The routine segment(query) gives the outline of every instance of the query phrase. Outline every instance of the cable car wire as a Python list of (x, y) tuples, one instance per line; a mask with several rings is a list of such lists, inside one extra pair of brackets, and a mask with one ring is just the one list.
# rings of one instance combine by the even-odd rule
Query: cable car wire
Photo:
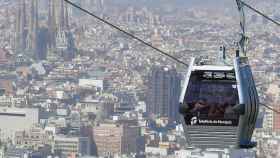
[(258, 103), (261, 105), (274, 112), (278, 114), (280, 114), (280, 111), (277, 110), (271, 107), (266, 105), (267, 104), (262, 103)]
[[(266, 19), (275, 24), (278, 26), (280, 26), (280, 23), (277, 21), (271, 18), (265, 14), (253, 7), (241, 0), (238, 0), (239, 2), (245, 6), (258, 14), (262, 16)], [(277, 110), (271, 107), (266, 105), (266, 104), (261, 103), (259, 104), (270, 110), (274, 112), (275, 113), (280, 114), (280, 111)], [(264, 85), (262, 84), (258, 84), (260, 85), (255, 85), (258, 86)], [(275, 82), (273, 81), (269, 81), (271, 82), (267, 82), (270, 83)], [(268, 83), (266, 83), (263, 84), (267, 84)]]
[[(161, 54), (166, 56), (170, 58), (179, 63), (188, 67), (188, 64), (169, 54), (158, 48), (147, 42), (132, 34), (119, 27), (104, 19), (83, 8), (69, 0), (64, 0), (65, 2), (79, 10), (87, 14), (104, 23), (121, 32), (132, 38), (149, 47), (155, 50)], [(265, 14), (251, 6), (243, 1), (239, 0), (240, 4), (241, 3), (248, 8), (262, 16), (268, 20), (274, 23), (279, 26), (280, 26), (280, 23), (274, 20)]]
[[(237, 0), (237, 3), (239, 3), (255, 12), (260, 15), (264, 17), (264, 18), (277, 25), (278, 26), (280, 26), (280, 23), (273, 19), (268, 16), (260, 11), (253, 7), (241, 0)], [(280, 114), (280, 111), (277, 110), (271, 107), (266, 105), (266, 104), (261, 103), (259, 104), (270, 110), (278, 114)], [(271, 80), (270, 82), (264, 83), (265, 84), (271, 83)], [(264, 85), (262, 84), (258, 84), (260, 85), (255, 85), (258, 86)], [(273, 80), (272, 82), (274, 82)]]
[[(65, 2), (79, 10), (87, 14), (104, 23), (121, 32), (132, 38), (145, 45), (153, 49), (159, 53), (166, 56), (183, 65), (188, 67), (188, 64), (171, 55), (156, 47), (155, 47), (151, 44), (130, 33), (106, 20), (100, 17), (85, 9), (72, 2), (68, 0), (64, 0)], [(280, 23), (274, 20), (268, 16), (258, 10), (254, 8), (248, 4), (240, 0), (241, 3), (248, 8), (262, 16), (268, 20), (274, 23), (279, 26), (280, 26)], [(276, 113), (280, 114), (280, 111), (278, 111), (269, 106), (266, 105), (262, 103), (259, 104), (262, 105), (268, 109)]]
[(166, 56), (183, 65), (188, 67), (188, 64), (169, 54), (160, 49), (145, 41), (134, 35), (133, 34), (126, 31), (118, 26), (114, 24), (113, 24), (107, 20), (104, 19), (85, 9), (74, 3), (69, 0), (64, 0), (65, 2), (79, 10), (87, 14), (104, 23), (121, 32), (132, 38), (149, 47), (155, 50), (161, 54)]
[(279, 26), (280, 26), (280, 22), (277, 21), (271, 18), (267, 15), (255, 8), (251, 6), (243, 1), (240, 0), (240, 4), (241, 3), (245, 6), (258, 14), (262, 16), (266, 19)]

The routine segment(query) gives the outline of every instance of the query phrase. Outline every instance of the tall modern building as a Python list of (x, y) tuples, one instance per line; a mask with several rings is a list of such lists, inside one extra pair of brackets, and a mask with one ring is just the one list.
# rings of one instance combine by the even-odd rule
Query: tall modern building
[(176, 71), (175, 69), (170, 69), (166, 67), (154, 67), (152, 70), (151, 76), (150, 76), (148, 85), (149, 89), (148, 91), (147, 106), (147, 111), (150, 115), (154, 115), (160, 117), (167, 117), (172, 121), (174, 121), (178, 119), (178, 110), (180, 90), (180, 85), (181, 81), (179, 75)]

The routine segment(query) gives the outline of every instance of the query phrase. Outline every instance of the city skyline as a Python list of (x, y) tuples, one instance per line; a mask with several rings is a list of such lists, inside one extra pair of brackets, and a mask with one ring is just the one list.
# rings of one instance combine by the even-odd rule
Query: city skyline
[[(245, 154), (249, 157), (280, 157), (275, 147), (280, 144), (279, 115), (261, 106), (257, 123), (252, 138), (258, 145), (246, 153), (241, 150), (230, 149), (195, 150), (187, 143), (191, 142), (179, 112), (179, 99), (189, 67), (193, 57), (200, 60), (199, 64), (212, 64), (217, 61), (220, 51), (220, 46), (225, 46), (226, 64), (232, 67), (237, 48), (235, 44), (240, 38), (239, 17), (235, 0), (191, 0), (187, 1), (179, 0), (172, 1), (164, 0), (151, 1), (145, 0), (73, 0), (74, 3), (106, 20), (186, 64), (181, 64), (166, 56), (158, 53), (154, 50), (82, 12), (62, 0), (0, 0), (0, 118), (0, 158), (38, 158), (52, 157), (65, 158), (122, 157), (149, 158), (197, 158), (198, 154), (202, 157), (239, 157)], [(280, 57), (277, 51), (280, 45), (280, 28), (246, 8), (246, 34), (250, 39), (248, 46), (248, 57), (260, 102), (279, 111), (278, 102), (280, 98), (279, 77), (279, 63), (276, 59)], [(245, 1), (257, 8), (276, 20), (280, 19), (279, 2), (273, 0), (272, 1)], [(201, 86), (200, 95), (205, 95), (209, 102), (222, 104), (228, 93), (222, 94), (217, 90), (224, 90), (221, 86)], [(202, 119), (191, 117), (190, 124), (199, 127)], [(234, 82), (224, 89), (236, 89)], [(214, 91), (216, 96), (208, 99)], [(218, 120), (226, 124), (228, 120)], [(206, 73), (202, 78), (209, 79)], [(232, 73), (222, 79), (230, 78)], [(234, 131), (228, 127), (227, 132)], [(198, 131), (195, 135), (204, 134)], [(194, 104), (193, 111), (197, 110)]]

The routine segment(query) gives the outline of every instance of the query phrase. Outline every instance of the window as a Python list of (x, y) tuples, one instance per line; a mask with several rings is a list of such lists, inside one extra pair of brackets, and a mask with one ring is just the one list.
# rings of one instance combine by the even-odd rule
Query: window
[[(209, 119), (213, 120), (220, 119), (218, 120), (231, 119), (237, 119), (240, 117), (233, 112), (233, 107), (239, 103), (238, 92), (236, 82), (234, 78), (234, 74), (218, 73), (212, 72), (203, 73), (193, 74), (190, 80), (185, 98), (184, 105), (188, 106), (189, 112), (187, 115), (189, 115), (189, 120), (195, 116), (201, 119)], [(190, 122), (191, 120), (186, 121)]]

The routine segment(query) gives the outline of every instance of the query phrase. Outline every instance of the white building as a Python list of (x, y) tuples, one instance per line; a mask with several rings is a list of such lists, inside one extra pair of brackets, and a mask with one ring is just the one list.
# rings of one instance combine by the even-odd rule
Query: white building
[(196, 149), (190, 149), (188, 150), (183, 150), (175, 151), (175, 157), (178, 158), (256, 158), (256, 152), (252, 150), (234, 149), (231, 150), (227, 149), (209, 149), (201, 151), (202, 150)]
[(39, 111), (38, 109), (20, 108), (14, 108), (4, 107), (0, 107), (0, 138), (3, 140), (10, 138), (11, 140), (13, 137), (15, 132), (17, 131), (21, 131), (29, 129), (35, 124), (38, 124), (39, 120)]
[(167, 148), (153, 147), (146, 146), (145, 149), (145, 153), (148, 155), (156, 155), (160, 157), (166, 156), (170, 153), (169, 152)]
[(102, 92), (103, 90), (103, 80), (91, 79), (79, 79), (79, 86), (85, 88), (94, 88), (92, 87), (99, 88)]
[(274, 116), (273, 111), (269, 110), (265, 110), (264, 120), (263, 127), (263, 128), (267, 130), (272, 131), (273, 127), (273, 114)]

